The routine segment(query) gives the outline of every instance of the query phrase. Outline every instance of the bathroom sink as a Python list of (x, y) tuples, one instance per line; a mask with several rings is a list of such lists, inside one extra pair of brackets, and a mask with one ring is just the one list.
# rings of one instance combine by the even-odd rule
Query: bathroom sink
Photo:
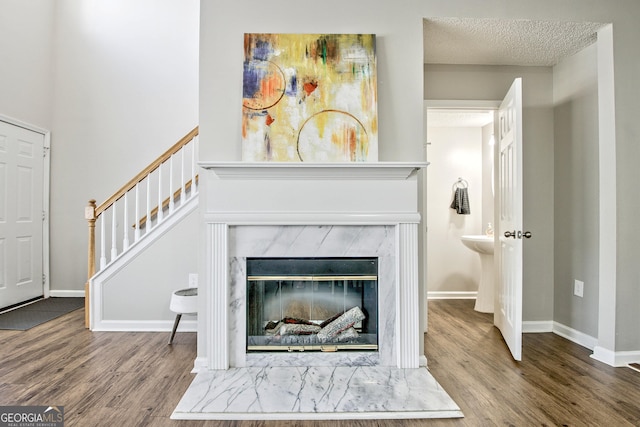
[(479, 282), (476, 302), (474, 307), (476, 311), (487, 313), (493, 313), (494, 309), (494, 268), (493, 264), (494, 242), (494, 236), (489, 237), (485, 235), (465, 235), (460, 237), (464, 245), (478, 254), (480, 258), (482, 275)]
[(493, 254), (494, 250), (494, 238), (484, 235), (464, 235), (460, 237), (462, 241), (465, 246), (474, 251), (483, 254)]

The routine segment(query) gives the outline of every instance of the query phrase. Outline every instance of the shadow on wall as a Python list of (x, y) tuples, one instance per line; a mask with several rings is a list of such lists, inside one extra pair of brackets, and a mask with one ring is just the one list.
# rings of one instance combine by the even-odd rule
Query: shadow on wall
[(465, 226), (467, 215), (463, 215), (456, 213), (455, 209), (450, 209), (449, 215), (449, 219), (450, 229), (462, 231), (465, 229)]
[[(477, 290), (478, 286), (478, 280), (471, 277), (467, 274), (457, 273), (452, 273), (442, 278), (441, 286), (443, 290), (448, 290), (455, 289), (464, 292), (472, 292)], [(452, 262), (456, 262), (453, 259)]]

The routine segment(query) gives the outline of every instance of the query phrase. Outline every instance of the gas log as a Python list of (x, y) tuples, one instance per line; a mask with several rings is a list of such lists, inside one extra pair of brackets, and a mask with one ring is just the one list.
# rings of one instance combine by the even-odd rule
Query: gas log
[(267, 324), (264, 331), (269, 335), (287, 336), (288, 335), (311, 335), (316, 334), (318, 341), (322, 342), (331, 341), (346, 341), (358, 337), (358, 332), (352, 327), (357, 323), (367, 318), (359, 307), (355, 307), (343, 313), (338, 314), (330, 318), (318, 325), (305, 319), (300, 319), (287, 317), (276, 323), (272, 321)]

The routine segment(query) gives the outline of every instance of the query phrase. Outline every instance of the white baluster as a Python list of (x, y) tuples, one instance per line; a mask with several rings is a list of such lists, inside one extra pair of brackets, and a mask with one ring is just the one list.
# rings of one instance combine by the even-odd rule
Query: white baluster
[(135, 215), (134, 230), (135, 228), (134, 237), (134, 242), (138, 241), (140, 237), (140, 232), (139, 221), (140, 217), (139, 208), (139, 183), (137, 183), (135, 189)]
[[(195, 146), (196, 160), (195, 158), (196, 164), (196, 175), (198, 175), (198, 169), (197, 165), (199, 160), (199, 136), (196, 136), (195, 139)], [(197, 187), (199, 193), (199, 184)]]
[(130, 244), (128, 234), (129, 229), (128, 228), (128, 192), (126, 192), (123, 197), (124, 201), (124, 205), (123, 224), (124, 224), (123, 229), (123, 251), (127, 250)]
[(170, 200), (169, 205), (169, 214), (173, 213), (175, 207), (173, 193), (174, 186), (173, 185), (173, 174), (174, 176), (173, 167), (173, 160), (174, 156), (172, 155), (169, 159), (170, 166), (169, 181), (169, 196)]
[(186, 199), (186, 189), (185, 168), (185, 146), (182, 146), (181, 150), (181, 183), (180, 204), (182, 205)]
[(151, 218), (151, 183), (150, 185), (151, 177), (150, 173), (146, 178), (146, 217), (145, 234), (149, 233), (152, 227)]
[(100, 220), (101, 224), (100, 233), (101, 248), (100, 255), (101, 253), (100, 260), (100, 271), (106, 266), (106, 244), (105, 229), (105, 225), (106, 211), (103, 211)]
[(157, 220), (157, 224), (161, 223), (163, 219), (163, 211), (162, 188), (162, 163), (161, 163), (158, 168), (158, 203)]
[(117, 248), (117, 236), (116, 232), (117, 224), (117, 207), (116, 209), (117, 204), (115, 201), (112, 206), (112, 218), (111, 249), (111, 256), (110, 261), (113, 262), (118, 255)]
[(191, 197), (194, 197), (196, 193), (196, 138), (198, 137), (194, 137), (191, 142), (192, 155), (191, 166)]

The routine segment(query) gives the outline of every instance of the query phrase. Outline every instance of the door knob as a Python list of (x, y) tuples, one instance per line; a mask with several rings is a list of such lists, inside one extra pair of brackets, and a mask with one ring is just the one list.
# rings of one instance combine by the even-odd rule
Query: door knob
[(532, 237), (532, 233), (529, 231), (527, 231), (523, 233), (523, 237), (527, 238), (527, 239)]
[(513, 237), (515, 240), (516, 236), (516, 232), (515, 231), (511, 232), (512, 231), (506, 231), (504, 234), (505, 237), (508, 238)]

